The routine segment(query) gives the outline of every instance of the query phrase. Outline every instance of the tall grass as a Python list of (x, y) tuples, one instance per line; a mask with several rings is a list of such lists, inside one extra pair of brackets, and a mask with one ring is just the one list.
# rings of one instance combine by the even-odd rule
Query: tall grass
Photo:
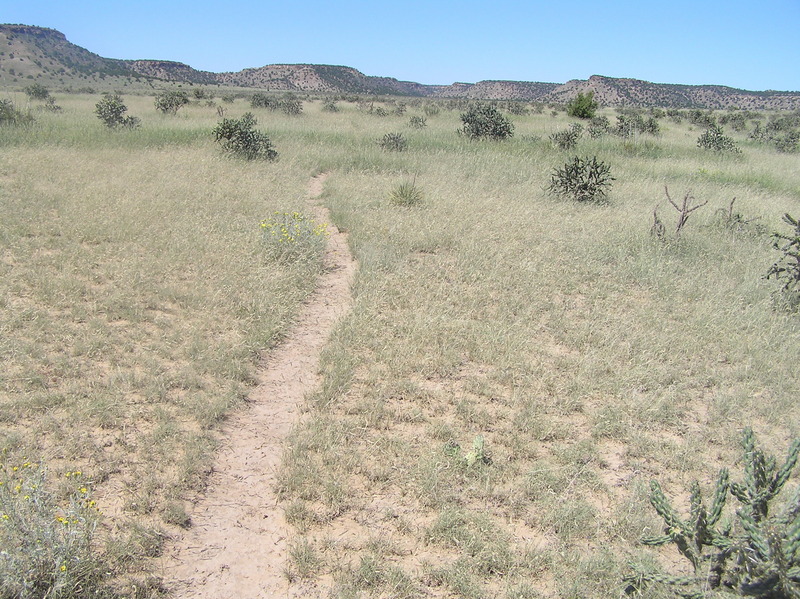
[[(641, 534), (658, 526), (647, 514), (643, 493), (631, 494), (655, 474), (680, 487), (696, 476), (705, 478), (708, 462), (731, 457), (741, 428), (753, 424), (778, 443), (797, 434), (798, 316), (777, 310), (771, 285), (761, 278), (775, 257), (766, 236), (737, 235), (714, 226), (714, 213), (736, 195), (743, 211), (773, 228), (796, 201), (797, 175), (782, 177), (783, 158), (757, 150), (732, 158), (709, 157), (694, 146), (695, 133), (675, 124), (647, 143), (610, 137), (579, 142), (576, 154), (595, 155), (609, 164), (616, 179), (609, 206), (584, 206), (550, 197), (545, 191), (550, 171), (567, 156), (541, 141), (554, 125), (550, 117), (515, 118), (516, 137), (508, 143), (467, 143), (452, 134), (456, 119), (441, 114), (422, 133), (409, 132), (410, 152), (387, 163), (354, 165), (350, 154), (331, 162), (327, 199), (338, 225), (347, 230), (360, 267), (354, 311), (337, 333), (323, 360), (326, 382), (311, 403), (316, 414), (297, 431), (282, 473), (288, 501), (301, 489), (306, 517), (299, 531), (327, 559), (328, 569), (349, 576), (333, 555), (372, 555), (359, 541), (376, 529), (408, 552), (383, 559), (415, 579), (421, 595), (436, 596), (442, 585), (458, 596), (511, 596), (531, 580), (544, 596), (617, 596), (626, 560), (647, 560), (635, 543)], [(662, 244), (648, 235), (654, 206), (671, 222), (663, 184), (710, 201), (690, 222), (681, 240)], [(512, 558), (497, 565), (495, 552), (478, 551), (469, 543), (430, 543), (430, 530), (456, 511), (467, 521), (478, 521)], [(397, 210), (384, 197), (409, 172), (426, 191), (425, 207), (414, 211)], [(463, 458), (477, 435), (483, 437), (492, 462), (467, 466)], [(322, 543), (332, 530), (351, 530), (347, 546)], [(317, 444), (333, 421), (344, 432)], [(727, 179), (702, 176), (712, 168), (732, 173)], [(433, 551), (434, 563), (414, 556)], [(340, 489), (331, 495), (309, 489)]]
[[(0, 291), (3, 371), (0, 375), (0, 444), (16, 455), (37, 454), (57, 469), (80, 466), (96, 483), (96, 499), (112, 522), (145, 525), (123, 555), (157, 555), (159, 529), (185, 523), (192, 496), (202, 490), (220, 422), (248, 391), (256, 357), (284, 334), (300, 301), (313, 286), (319, 263), (270, 261), (259, 244), (259, 222), (275, 211), (301, 211), (308, 176), (329, 170), (324, 199), (360, 263), (353, 311), (334, 331), (321, 363), (322, 385), (308, 400), (309, 415), (287, 445), (279, 490), (296, 533), (287, 571), (295, 577), (333, 576), (333, 596), (380, 596), (547, 597), (618, 596), (626, 561), (652, 559), (635, 546), (640, 534), (658, 529), (645, 503), (647, 480), (656, 474), (674, 497), (693, 479), (714, 476), (709, 464), (736, 456), (737, 431), (749, 425), (778, 446), (797, 434), (799, 320), (775, 301), (773, 284), (761, 278), (775, 258), (767, 236), (732, 232), (716, 225), (715, 212), (737, 197), (736, 208), (769, 228), (779, 228), (782, 213), (796, 210), (800, 178), (789, 157), (743, 143), (740, 157), (719, 157), (696, 148), (697, 129), (663, 122), (661, 137), (580, 139), (574, 154), (599, 157), (616, 177), (607, 206), (579, 205), (547, 194), (550, 172), (573, 154), (553, 149), (546, 138), (569, 123), (565, 116), (514, 116), (515, 137), (505, 142), (469, 141), (455, 134), (461, 122), (455, 109), (428, 116), (425, 130), (404, 129), (410, 115), (377, 117), (343, 101), (335, 114), (307, 102), (300, 118), (255, 108), (258, 124), (281, 154), (277, 164), (246, 163), (222, 158), (209, 135), (218, 118), (215, 107), (190, 105), (171, 118), (159, 115), (147, 96), (125, 98), (132, 114), (144, 119), (140, 131), (106, 131), (92, 113), (95, 97), (58, 97), (62, 114), (42, 114), (28, 130), (0, 130)], [(648, 234), (655, 206), (668, 226), (672, 220), (663, 185), (677, 195), (687, 191), (710, 204), (694, 215), (679, 240), (658, 241)], [(413, 210), (390, 204), (389, 192), (412, 177), (426, 195)], [(374, 141), (388, 131), (404, 131), (410, 151), (382, 153)], [(225, 116), (238, 117), (252, 108), (238, 99)], [(480, 436), (487, 459), (466, 459)]]

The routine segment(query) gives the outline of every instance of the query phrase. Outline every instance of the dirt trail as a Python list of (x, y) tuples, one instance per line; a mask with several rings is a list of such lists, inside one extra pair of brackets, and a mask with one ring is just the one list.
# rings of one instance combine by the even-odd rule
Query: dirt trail
[(350, 288), (356, 266), (347, 246), (346, 236), (331, 225), (328, 211), (315, 201), (321, 193), (326, 174), (312, 178), (308, 187), (309, 207), (316, 221), (329, 223), (329, 236), (325, 259), (325, 270), (315, 291), (303, 306), (285, 341), (266, 356), (257, 375), (258, 385), (251, 394), (248, 407), (233, 415), (224, 428), (225, 442), (214, 464), (207, 493), (191, 512), (193, 525), (166, 554), (164, 574), (167, 583), (179, 599), (218, 599), (226, 597), (248, 599), (296, 596), (302, 589), (294, 589), (291, 595), (283, 570), (288, 551), (286, 523), (274, 491), (285, 440), (298, 419), (304, 397), (318, 385), (318, 366), (320, 353), (336, 321), (349, 310), (351, 302)]

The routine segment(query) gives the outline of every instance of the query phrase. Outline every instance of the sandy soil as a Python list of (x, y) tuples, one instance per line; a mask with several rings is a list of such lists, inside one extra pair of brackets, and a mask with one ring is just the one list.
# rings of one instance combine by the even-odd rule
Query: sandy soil
[(346, 236), (331, 225), (327, 210), (315, 201), (322, 191), (325, 174), (312, 178), (308, 186), (309, 208), (316, 221), (329, 223), (330, 234), (325, 259), (326, 267), (315, 292), (303, 306), (296, 322), (284, 342), (264, 357), (258, 376), (258, 385), (251, 394), (248, 407), (231, 416), (223, 432), (226, 440), (215, 462), (206, 495), (191, 510), (192, 527), (168, 549), (164, 559), (164, 579), (177, 597), (187, 599), (258, 598), (314, 596), (314, 589), (290, 588), (283, 571), (287, 555), (288, 528), (274, 490), (285, 440), (299, 417), (303, 399), (319, 384), (318, 367), (320, 353), (336, 321), (349, 310), (351, 302), (350, 287), (356, 267), (347, 245)]

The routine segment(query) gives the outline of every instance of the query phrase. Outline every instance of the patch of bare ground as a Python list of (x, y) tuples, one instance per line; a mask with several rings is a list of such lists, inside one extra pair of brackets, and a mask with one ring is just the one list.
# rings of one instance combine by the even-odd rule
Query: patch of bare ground
[[(164, 576), (176, 597), (197, 599), (229, 597), (266, 598), (305, 595), (302, 586), (289, 587), (284, 568), (290, 547), (287, 542), (288, 526), (275, 492), (277, 474), (286, 439), (299, 417), (304, 397), (319, 384), (318, 367), (320, 353), (334, 324), (350, 308), (350, 287), (356, 267), (348, 248), (345, 234), (330, 225), (324, 272), (315, 291), (302, 307), (298, 318), (282, 344), (265, 356), (257, 377), (258, 384), (251, 394), (247, 407), (231, 417), (224, 428), (224, 441), (210, 475), (206, 494), (189, 510), (192, 526), (165, 552)], [(313, 177), (308, 186), (309, 205), (316, 222), (329, 222), (327, 210), (314, 201), (321, 195), (326, 174)]]

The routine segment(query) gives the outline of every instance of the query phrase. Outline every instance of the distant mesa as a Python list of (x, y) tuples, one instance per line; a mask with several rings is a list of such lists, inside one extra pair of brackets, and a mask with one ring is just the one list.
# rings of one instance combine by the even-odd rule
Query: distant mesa
[(517, 100), (547, 103), (565, 103), (580, 92), (593, 91), (599, 104), (609, 106), (698, 108), (705, 109), (800, 109), (800, 92), (750, 91), (715, 85), (659, 84), (641, 80), (593, 75), (587, 80), (572, 80), (562, 84), (537, 82), (488, 80), (475, 83), (456, 82), (449, 85), (427, 85), (386, 77), (368, 76), (351, 67), (313, 64), (274, 64), (235, 72), (217, 73), (197, 70), (184, 63), (166, 60), (121, 60), (104, 58), (68, 41), (63, 33), (53, 29), (17, 24), (6, 24), (0, 26), (0, 83), (3, 87), (22, 87), (32, 80), (80, 87), (83, 82), (99, 79), (144, 80), (155, 86), (160, 82), (243, 87), (269, 91), (333, 94), (391, 95), (436, 98), (460, 98), (472, 100)]

